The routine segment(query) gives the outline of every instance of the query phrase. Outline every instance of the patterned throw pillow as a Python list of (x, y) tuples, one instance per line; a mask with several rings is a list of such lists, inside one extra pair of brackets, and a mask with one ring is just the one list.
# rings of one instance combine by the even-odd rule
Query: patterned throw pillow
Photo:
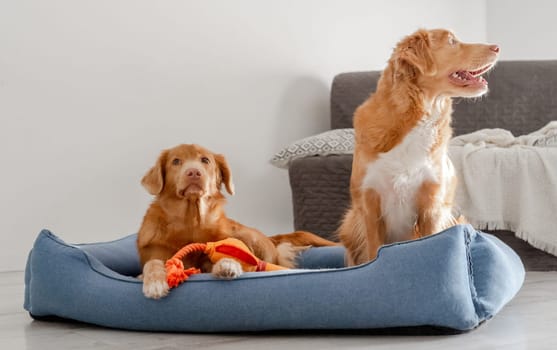
[(347, 128), (345, 129), (338, 129), (332, 130), (296, 141), (276, 153), (270, 161), (274, 166), (281, 168), (288, 168), (292, 161), (299, 158), (314, 156), (320, 156), (344, 154), (352, 154), (354, 150), (354, 128)]

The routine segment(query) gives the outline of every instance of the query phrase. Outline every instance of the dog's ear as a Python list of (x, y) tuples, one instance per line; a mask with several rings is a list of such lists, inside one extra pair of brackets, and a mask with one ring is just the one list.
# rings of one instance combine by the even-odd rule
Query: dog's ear
[(431, 51), (431, 41), (429, 34), (426, 30), (419, 30), (419, 31), (403, 39), (397, 46), (395, 50), (395, 67), (399, 73), (406, 74), (414, 76), (418, 73), (428, 76), (436, 75), (436, 68)]
[(218, 185), (219, 189), (222, 184), (224, 184), (228, 193), (232, 195), (234, 194), (234, 185), (232, 181), (232, 176), (230, 168), (224, 156), (220, 154), (214, 155), (218, 168), (220, 172), (220, 182)]
[(167, 151), (163, 151), (160, 155), (156, 163), (144, 176), (141, 181), (141, 183), (148, 192), (153, 195), (157, 195), (161, 193), (163, 189), (164, 185), (164, 181), (165, 171), (164, 169), (166, 161), (167, 155)]

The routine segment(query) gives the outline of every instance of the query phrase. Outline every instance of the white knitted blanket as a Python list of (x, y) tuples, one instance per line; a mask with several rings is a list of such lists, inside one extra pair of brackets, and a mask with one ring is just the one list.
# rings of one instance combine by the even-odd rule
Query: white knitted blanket
[(463, 213), (471, 224), (480, 229), (504, 229), (514, 231), (517, 236), (525, 240), (535, 247), (557, 256), (557, 121), (552, 121), (542, 129), (527, 135), (515, 137), (507, 130), (499, 129), (485, 129), (469, 134), (459, 136), (452, 139), (449, 150), (458, 178), (456, 201)]

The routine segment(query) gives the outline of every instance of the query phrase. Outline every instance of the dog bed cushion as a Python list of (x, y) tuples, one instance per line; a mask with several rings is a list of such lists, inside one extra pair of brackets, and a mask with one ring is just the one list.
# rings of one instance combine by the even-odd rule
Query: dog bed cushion
[(494, 316), (520, 289), (524, 278), (524, 267), (515, 252), (492, 235), (476, 231), (470, 225), (460, 225), (426, 238), (384, 246), (374, 261), (354, 267), (343, 268), (344, 251), (342, 247), (311, 248), (300, 257), (301, 269), (270, 272), (247, 273), (235, 280), (219, 280), (208, 274), (195, 275), (160, 300), (146, 299), (142, 293), (142, 282), (133, 277), (140, 273), (134, 234), (112, 242), (74, 245), (67, 244), (46, 229), (39, 234), (29, 255), (25, 276), (25, 309), (35, 318), (65, 318), (110, 327), (133, 330), (187, 332), (229, 332), (283, 330), (346, 330), (426, 326), (462, 331), (470, 330)]

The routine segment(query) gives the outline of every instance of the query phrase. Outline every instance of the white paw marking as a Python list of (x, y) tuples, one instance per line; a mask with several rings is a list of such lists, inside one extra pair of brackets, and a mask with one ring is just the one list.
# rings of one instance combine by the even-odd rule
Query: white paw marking
[(220, 260), (213, 266), (212, 271), (213, 275), (219, 278), (226, 279), (233, 279), (241, 276), (243, 272), (242, 267), (236, 260), (231, 259), (227, 258), (224, 258)]
[(169, 287), (166, 281), (166, 271), (163, 260), (154, 259), (149, 261), (144, 265), (143, 270), (143, 293), (145, 297), (154, 299), (158, 299), (168, 295)]
[(158, 299), (164, 297), (168, 294), (169, 287), (166, 281), (154, 280), (144, 281), (143, 288), (143, 293), (147, 298)]

